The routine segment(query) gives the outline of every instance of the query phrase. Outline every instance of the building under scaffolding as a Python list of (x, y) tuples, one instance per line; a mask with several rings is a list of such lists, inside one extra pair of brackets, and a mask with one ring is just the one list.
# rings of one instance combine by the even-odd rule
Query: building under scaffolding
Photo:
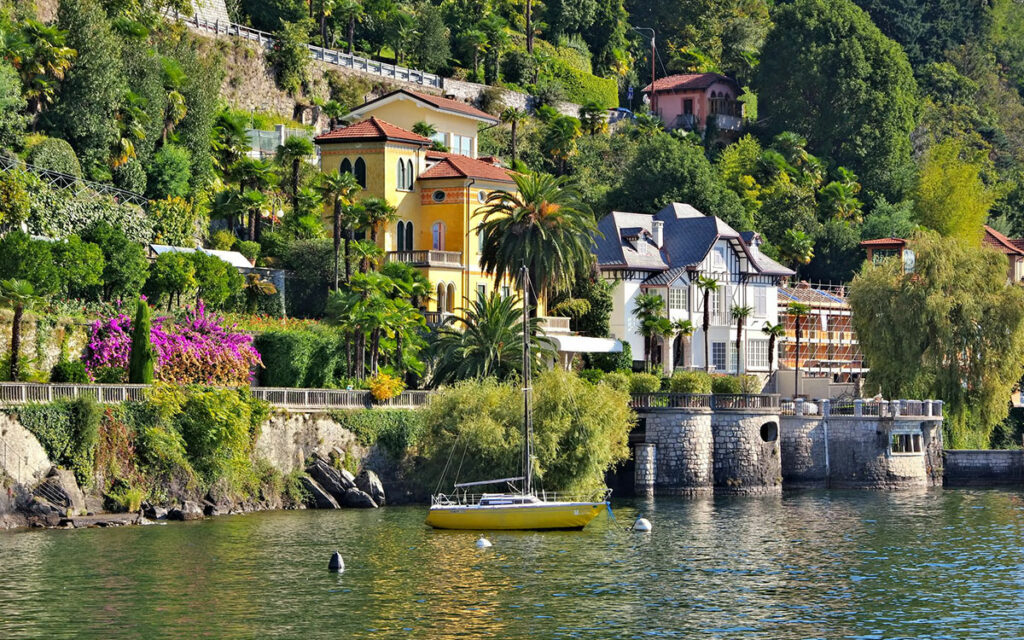
[[(792, 301), (810, 306), (811, 312), (801, 319), (801, 339), (800, 343), (801, 395), (813, 397), (834, 397), (858, 394), (863, 375), (867, 372), (852, 321), (852, 314), (843, 286), (810, 284), (802, 282), (792, 286), (778, 288), (779, 316), (785, 327), (786, 334), (780, 347), (779, 366), (776, 383), (779, 392), (788, 395), (794, 393), (792, 371), (796, 365), (796, 319), (787, 313), (787, 307)], [(785, 370), (792, 372), (787, 377)]]

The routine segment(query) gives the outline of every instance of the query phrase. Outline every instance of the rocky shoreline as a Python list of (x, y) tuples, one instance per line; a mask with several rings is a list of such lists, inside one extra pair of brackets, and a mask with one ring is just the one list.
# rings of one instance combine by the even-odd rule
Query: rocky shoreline
[(370, 469), (364, 469), (357, 475), (334, 466), (324, 457), (314, 454), (300, 479), (306, 500), (297, 504), (286, 504), (279, 499), (270, 501), (236, 500), (215, 496), (212, 491), (199, 499), (184, 499), (161, 505), (143, 502), (137, 512), (108, 512), (101, 508), (102, 496), (88, 496), (79, 488), (73, 472), (53, 466), (44, 479), (33, 488), (22, 486), (9, 487), (0, 501), (0, 529), (31, 528), (67, 529), (155, 524), (164, 521), (192, 521), (210, 517), (276, 510), (313, 508), (318, 509), (377, 508), (387, 503), (386, 493), (378, 475)]

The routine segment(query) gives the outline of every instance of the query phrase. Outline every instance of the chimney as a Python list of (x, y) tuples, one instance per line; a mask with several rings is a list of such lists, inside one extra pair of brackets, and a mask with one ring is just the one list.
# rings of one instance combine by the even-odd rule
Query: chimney
[(664, 222), (659, 220), (652, 220), (652, 235), (655, 246), (659, 249), (663, 248)]

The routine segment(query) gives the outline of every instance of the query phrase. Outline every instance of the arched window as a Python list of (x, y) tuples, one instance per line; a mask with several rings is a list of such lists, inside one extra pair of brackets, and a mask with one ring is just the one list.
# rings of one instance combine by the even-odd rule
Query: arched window
[(352, 165), (351, 161), (347, 158), (343, 159), (339, 168), (339, 173), (352, 173)]
[(446, 301), (446, 310), (450, 313), (454, 313), (455, 290), (455, 286), (453, 283), (449, 283), (447, 288)]
[(397, 239), (396, 246), (398, 251), (403, 251), (405, 244), (405, 221), (398, 221), (397, 226)]
[(445, 251), (445, 224), (442, 222), (437, 222), (432, 225), (432, 250)]
[(364, 160), (360, 157), (358, 157), (355, 162), (354, 167), (354, 173), (356, 180), (361, 187), (366, 188), (367, 183), (366, 180), (366, 165)]
[(397, 163), (397, 180), (396, 184), (398, 189), (407, 189), (407, 180), (405, 175), (406, 165), (403, 160), (399, 159)]
[(413, 164), (411, 160), (407, 160), (407, 165), (406, 176), (408, 183), (407, 189), (413, 190), (415, 178)]
[(413, 232), (414, 228), (413, 226), (413, 222), (410, 221), (406, 223), (405, 232), (405, 243), (404, 251), (413, 251), (413, 240), (414, 236)]
[(447, 310), (446, 299), (446, 287), (444, 283), (439, 283), (437, 287), (437, 308), (438, 312), (443, 312)]

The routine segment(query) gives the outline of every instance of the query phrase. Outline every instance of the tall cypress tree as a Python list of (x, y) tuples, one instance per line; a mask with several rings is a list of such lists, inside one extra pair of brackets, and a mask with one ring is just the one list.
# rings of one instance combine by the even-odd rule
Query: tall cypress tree
[(149, 304), (145, 300), (139, 299), (136, 314), (132, 327), (132, 339), (129, 366), (129, 382), (133, 384), (152, 384), (154, 377), (154, 352), (150, 337), (151, 327), (151, 316)]

